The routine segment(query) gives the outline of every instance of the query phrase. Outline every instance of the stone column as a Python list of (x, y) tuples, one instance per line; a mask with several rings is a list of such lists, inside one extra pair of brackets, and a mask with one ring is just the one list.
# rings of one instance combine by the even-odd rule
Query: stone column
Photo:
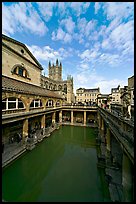
[(41, 118), (41, 128), (45, 128), (45, 116), (44, 114)]
[(104, 120), (102, 118), (101, 121), (102, 119), (101, 124), (101, 130), (105, 131), (104, 130)]
[(62, 120), (62, 111), (60, 111), (59, 114), (59, 121), (61, 124)]
[(100, 114), (98, 118), (99, 124), (99, 129), (101, 129), (101, 118)]
[(106, 138), (106, 142), (107, 142), (106, 146), (108, 151), (110, 152), (111, 150), (111, 143), (110, 145), (111, 133), (109, 127), (107, 127)]
[(86, 126), (86, 111), (84, 111), (84, 126)]
[(73, 111), (71, 111), (71, 124), (73, 124)]
[(25, 138), (28, 137), (28, 119), (25, 119), (23, 122), (23, 139), (22, 137), (23, 141), (24, 143)]
[(110, 142), (111, 137), (111, 133), (109, 127), (106, 127), (106, 160), (107, 164), (110, 163), (111, 163), (111, 140)]
[(52, 115), (52, 123), (55, 123), (56, 121), (55, 116), (56, 118), (56, 113), (55, 111)]
[(134, 192), (133, 185), (133, 181), (134, 183), (133, 179), (134, 179), (133, 177), (132, 164), (131, 162), (125, 153), (126, 152), (123, 152), (123, 156), (122, 171), (122, 177), (123, 193), (123, 202), (130, 202), (134, 201), (133, 198), (134, 200), (133, 190)]

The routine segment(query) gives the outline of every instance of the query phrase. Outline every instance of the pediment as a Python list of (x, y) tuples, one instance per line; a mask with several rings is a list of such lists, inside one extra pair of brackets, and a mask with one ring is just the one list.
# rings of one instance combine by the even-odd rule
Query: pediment
[(3, 36), (5, 37), (2, 38), (2, 42), (8, 46), (8, 47), (17, 52), (17, 53), (25, 58), (37, 66), (41, 69), (42, 69), (41, 65), (40, 64), (29, 50), (26, 46), (25, 44), (19, 42), (8, 37)]

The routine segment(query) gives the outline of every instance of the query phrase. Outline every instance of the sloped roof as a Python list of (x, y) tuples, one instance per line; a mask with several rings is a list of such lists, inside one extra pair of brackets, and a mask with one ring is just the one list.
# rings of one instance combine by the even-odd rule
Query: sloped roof
[[(29, 50), (26, 45), (18, 41), (3, 34), (2, 33), (2, 38), (9, 41), (21, 46), (24, 47), (24, 48), (32, 58), (35, 62), (39, 68), (39, 69), (43, 70), (43, 67), (41, 65)], [(27, 60), (29, 60), (27, 58), (21, 55), (8, 45), (3, 42), (2, 41), (2, 45), (10, 49), (15, 52), (15, 53), (19, 55)]]
[(33, 95), (43, 96), (57, 98), (61, 98), (62, 100), (62, 97), (58, 94), (53, 91), (47, 90), (46, 89), (39, 86), (33, 85), (23, 82), (17, 80), (4, 76), (2, 76), (2, 91), (14, 91), (19, 93), (23, 93)]
[(85, 92), (92, 92), (99, 91), (99, 88), (94, 88), (90, 89), (85, 89)]

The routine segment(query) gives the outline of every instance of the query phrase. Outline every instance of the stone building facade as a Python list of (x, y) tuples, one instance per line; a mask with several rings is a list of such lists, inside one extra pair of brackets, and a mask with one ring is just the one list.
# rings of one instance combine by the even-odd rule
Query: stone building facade
[(131, 105), (134, 105), (134, 75), (128, 78), (128, 92), (130, 93), (131, 97)]
[(95, 103), (97, 102), (97, 97), (99, 93), (100, 95), (100, 88), (88, 89), (82, 88), (80, 88), (76, 90), (76, 103), (79, 103), (80, 102), (84, 104)]
[(45, 128), (47, 121), (49, 115), (53, 122), (55, 119), (55, 114), (59, 115), (60, 110), (59, 112), (54, 111), (47, 115), (46, 110), (50, 108), (61, 107), (62, 103), (64, 100), (61, 94), (60, 94), (54, 90), (45, 90), (41, 85), (41, 72), (43, 69), (41, 65), (24, 44), (9, 37), (2, 35), (2, 140), (4, 144), (7, 144), (11, 137), (15, 138), (15, 133), (20, 132), (23, 138), (28, 136), (32, 129), (37, 128), (42, 129), (40, 128)]
[(67, 77), (67, 80), (63, 80), (62, 77), (62, 66), (61, 62), (59, 63), (57, 58), (56, 63), (56, 65), (51, 65), (50, 61), (49, 63), (48, 70), (49, 71), (49, 75), (48, 77), (41, 75), (41, 87), (45, 88), (47, 90), (52, 90), (59, 93), (67, 103), (73, 103), (74, 101), (73, 84), (73, 76), (72, 78), (69, 74)]
[(2, 35), (2, 75), (13, 78), (17, 80), (25, 82), (31, 84), (35, 85), (40, 86), (40, 82), (41, 72), (43, 69), (41, 65), (32, 54), (24, 44), (15, 40), (4, 35)]
[(111, 91), (111, 96), (112, 98), (111, 103), (121, 104), (121, 100), (120, 96), (121, 98), (120, 85), (116, 88), (112, 88)]

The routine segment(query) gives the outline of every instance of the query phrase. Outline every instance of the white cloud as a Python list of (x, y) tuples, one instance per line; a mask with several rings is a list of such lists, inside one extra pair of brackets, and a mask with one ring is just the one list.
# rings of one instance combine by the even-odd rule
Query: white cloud
[(63, 48), (62, 47), (57, 50), (53, 50), (55, 49), (49, 47), (49, 46), (40, 47), (35, 45), (30, 46), (26, 45), (28, 48), (36, 58), (40, 61), (42, 60), (43, 61), (48, 61), (46, 62), (53, 61), (55, 62), (57, 58), (60, 60), (62, 60), (66, 58), (72, 54), (70, 53)]
[(37, 2), (37, 3), (39, 10), (43, 16), (45, 21), (49, 21), (51, 18), (53, 14), (53, 10), (56, 5), (56, 3), (54, 2)]
[(124, 19), (130, 17), (130, 18), (134, 16), (134, 2), (107, 2), (103, 4), (104, 11), (107, 16), (108, 19), (112, 19), (116, 17), (118, 17), (118, 19)]
[(100, 56), (101, 53), (94, 49), (89, 50), (89, 49), (86, 50), (83, 52), (77, 55), (84, 61), (82, 62), (91, 62), (91, 63), (95, 62), (96, 58)]
[(105, 80), (100, 80), (95, 83), (94, 86), (96, 87), (100, 87), (100, 92), (103, 94), (110, 94), (111, 92), (111, 88), (116, 88), (119, 84), (122, 88), (123, 87), (127, 84), (127, 81), (123, 80), (116, 79), (108, 80), (103, 79)]
[(92, 20), (88, 22), (86, 26), (85, 33), (86, 37), (87, 36), (91, 33), (90, 32), (94, 30), (97, 22), (96, 20)]
[(99, 9), (100, 9), (100, 2), (95, 2), (95, 14), (97, 14)]
[(121, 62), (120, 55), (116, 54), (108, 53), (104, 53), (102, 54), (101, 54), (99, 59), (99, 63), (103, 63), (106, 64), (106, 63), (114, 67), (117, 67)]
[(18, 2), (20, 3), (16, 4), (18, 3), (13, 4), (10, 6), (4, 6), (6, 5), (2, 4), (2, 32), (6, 34), (13, 34), (16, 32), (22, 32), (27, 31), (41, 36), (45, 34), (48, 30), (48, 29), (36, 11), (33, 7), (31, 3)]
[(91, 31), (93, 31), (95, 29), (97, 22), (96, 20), (90, 20), (88, 23), (87, 20), (84, 18), (78, 18), (77, 23), (77, 27), (79, 30), (80, 34), (84, 34), (87, 38)]
[(52, 40), (56, 40), (54, 41), (60, 40), (64, 42), (65, 43), (70, 43), (72, 40), (72, 35), (70, 35), (70, 34), (63, 31), (62, 28), (60, 28), (57, 30), (52, 32)]
[(74, 87), (76, 93), (76, 89), (80, 88), (78, 87), (87, 88), (98, 88), (97, 83), (98, 82), (104, 80), (104, 77), (97, 74), (96, 73), (95, 71), (88, 69), (87, 71), (86, 69), (81, 72), (80, 70), (80, 73), (75, 73), (73, 76), (74, 79), (77, 79), (75, 80), (74, 81)]
[(129, 41), (130, 42), (133, 44), (134, 42), (133, 43), (134, 37), (134, 22), (132, 21), (128, 21), (130, 22), (120, 24), (119, 26), (114, 29), (111, 33), (109, 37), (112, 42), (116, 48), (120, 50), (121, 49), (123, 48), (123, 45)]
[(108, 41), (110, 40), (106, 39), (104, 41), (103, 39), (102, 45), (101, 45), (103, 49), (111, 49), (112, 48), (111, 44), (112, 43)]
[(53, 30), (52, 36), (52, 40), (63, 40), (65, 36), (65, 32), (60, 28), (59, 28), (56, 33), (56, 35), (54, 31)]
[(64, 42), (67, 43), (68, 42), (69, 44), (72, 40), (72, 36), (70, 34), (66, 33), (64, 38)]
[(73, 10), (73, 14), (74, 12), (77, 16), (81, 16), (80, 15), (85, 13), (89, 7), (90, 5), (90, 3), (88, 2), (84, 3), (86, 2), (72, 2), (70, 6)]
[(86, 71), (90, 68), (88, 63), (85, 63), (81, 61), (80, 64), (77, 65), (77, 70), (82, 71), (80, 72), (85, 72)]
[(73, 21), (71, 17), (69, 17), (66, 19), (61, 20), (60, 25), (63, 25), (66, 29), (67, 32), (72, 33), (73, 32), (75, 27), (75, 23)]
[(84, 33), (86, 28), (87, 22), (88, 21), (84, 18), (78, 18), (77, 21), (77, 28), (79, 29), (80, 33)]

